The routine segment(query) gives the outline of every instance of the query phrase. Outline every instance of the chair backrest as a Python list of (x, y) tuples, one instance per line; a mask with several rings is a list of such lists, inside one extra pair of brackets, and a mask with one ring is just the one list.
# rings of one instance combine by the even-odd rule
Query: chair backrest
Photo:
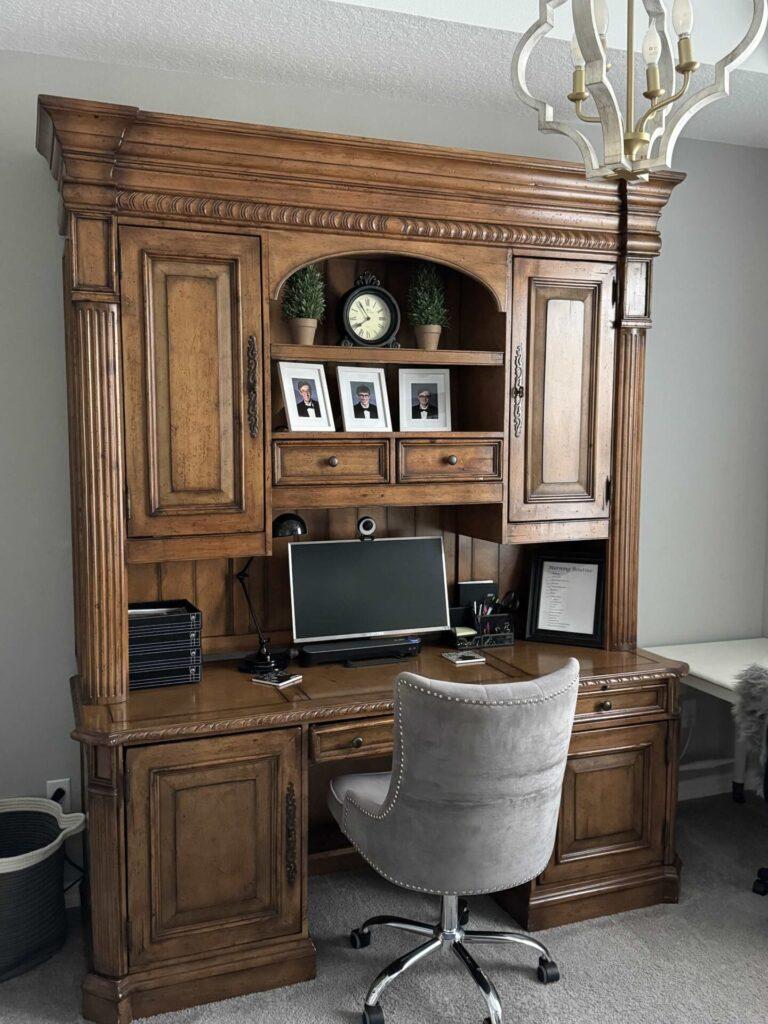
[(379, 872), (404, 887), (443, 894), (499, 891), (522, 883), (538, 875), (548, 863), (554, 844), (563, 779), (578, 690), (579, 663), (571, 658), (564, 667), (544, 677), (522, 682), (483, 685), (442, 682), (403, 672), (396, 681), (395, 738), (392, 780), (385, 804), (376, 814), (359, 806), (346, 808), (345, 829)]

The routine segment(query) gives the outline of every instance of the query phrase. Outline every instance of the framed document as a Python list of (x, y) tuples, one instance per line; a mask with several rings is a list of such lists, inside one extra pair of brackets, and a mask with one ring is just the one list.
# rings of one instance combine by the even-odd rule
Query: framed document
[(604, 580), (604, 559), (602, 555), (589, 553), (559, 553), (556, 549), (535, 552), (532, 559), (526, 639), (547, 642), (600, 647), (603, 641)]

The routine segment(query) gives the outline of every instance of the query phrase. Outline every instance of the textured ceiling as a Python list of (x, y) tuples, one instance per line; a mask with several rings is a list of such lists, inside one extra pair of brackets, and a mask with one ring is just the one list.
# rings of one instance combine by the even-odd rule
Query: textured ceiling
[[(518, 104), (510, 85), (510, 58), (518, 36), (511, 31), (323, 0), (204, 0), (137, 0), (127, 5), (124, 0), (2, 0), (0, 7), (0, 48), (133, 66), (192, 72), (221, 77), (311, 86), (316, 89), (349, 90), (472, 107), (485, 106), (512, 112)], [(734, 73), (732, 97), (710, 108), (691, 122), (687, 133), (690, 137), (768, 147), (768, 75), (742, 71)], [(568, 59), (566, 44), (551, 39), (540, 47), (535, 79), (561, 90)]]

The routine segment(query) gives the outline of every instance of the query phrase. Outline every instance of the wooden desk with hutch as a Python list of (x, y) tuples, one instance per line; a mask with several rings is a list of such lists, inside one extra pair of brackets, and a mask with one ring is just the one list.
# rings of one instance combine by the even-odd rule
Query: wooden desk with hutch
[[(596, 550), (606, 556), (605, 651), (520, 642), (490, 654), (484, 667), (455, 669), (430, 644), (409, 668), (430, 676), (490, 682), (539, 675), (573, 654), (582, 664), (582, 683), (555, 853), (540, 879), (497, 898), (523, 925), (533, 929), (677, 898), (679, 875), (674, 839), (680, 665), (635, 649), (640, 456), (645, 335), (649, 327), (651, 262), (659, 250), (658, 217), (680, 175), (668, 173), (638, 186), (586, 180), (576, 165), (145, 113), (131, 107), (41, 96), (37, 139), (61, 190), (78, 676), (72, 684), (87, 808), (91, 963), (83, 986), (86, 1018), (110, 1023), (310, 978), (316, 966), (306, 910), (308, 875), (355, 863), (324, 809), (327, 779), (353, 760), (362, 768), (386, 765), (391, 750), (393, 666), (349, 669), (334, 665), (307, 669), (300, 690), (280, 694), (255, 687), (228, 661), (208, 661), (201, 684), (128, 694), (127, 602), (186, 596), (204, 611), (204, 652), (235, 657), (255, 644), (234, 575), (253, 554), (249, 591), (273, 639), (288, 639), (286, 541), (270, 536), (275, 513), (298, 510), (314, 539), (351, 537), (359, 514), (373, 514), (383, 535), (443, 534), (450, 580), (491, 577), (525, 593), (531, 552), (543, 543)], [(289, 434), (275, 376), (280, 359), (385, 366), (391, 396), (399, 365), (451, 367), (453, 431), (427, 434)], [(437, 352), (420, 352), (406, 326), (397, 350), (340, 348), (334, 306), (362, 269), (372, 269), (402, 304), (415, 259), (441, 264), (452, 320)], [(281, 288), (292, 272), (310, 261), (323, 268), (330, 310), (314, 347), (291, 346), (280, 313)]]

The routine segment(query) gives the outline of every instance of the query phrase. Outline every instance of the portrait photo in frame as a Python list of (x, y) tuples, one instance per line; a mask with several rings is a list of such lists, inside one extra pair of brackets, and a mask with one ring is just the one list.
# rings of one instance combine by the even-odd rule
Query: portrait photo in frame
[(562, 553), (548, 548), (532, 553), (526, 640), (592, 647), (602, 647), (605, 594), (605, 559), (601, 554), (583, 551)]
[(400, 368), (398, 377), (399, 391), (399, 417), (400, 431), (451, 431), (451, 413), (450, 370), (446, 368), (417, 368)]
[(344, 430), (358, 432), (391, 432), (392, 426), (384, 367), (338, 366), (337, 372)]
[(278, 368), (289, 431), (335, 431), (334, 421), (324, 368), (322, 364), (294, 362), (279, 362)]

